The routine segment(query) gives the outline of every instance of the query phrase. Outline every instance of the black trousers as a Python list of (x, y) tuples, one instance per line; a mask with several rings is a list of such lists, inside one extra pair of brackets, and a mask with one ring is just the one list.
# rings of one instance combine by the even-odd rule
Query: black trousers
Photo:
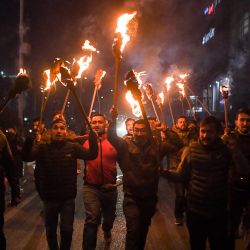
[(226, 249), (227, 221), (227, 216), (226, 212), (217, 214), (211, 217), (207, 217), (188, 211), (187, 214), (187, 225), (189, 233), (190, 241), (190, 245), (192, 250), (206, 250), (206, 240), (208, 239), (209, 244), (211, 250), (219, 250)]
[(126, 245), (125, 250), (143, 250), (145, 245), (148, 231), (149, 227), (151, 223), (151, 219), (155, 212), (156, 208), (157, 200), (156, 196), (143, 199), (139, 199), (133, 196), (129, 196), (125, 194), (123, 203), (123, 207), (124, 213), (126, 220), (127, 233), (126, 234)]
[(3, 178), (1, 178), (3, 176), (0, 176), (0, 248), (2, 250), (2, 249), (5, 250), (6, 248), (6, 239), (4, 233), (4, 218), (5, 202), (5, 190), (3, 182)]
[(231, 187), (230, 190), (230, 197), (229, 195), (230, 200), (229, 219), (229, 226), (228, 245), (228, 250), (234, 250), (235, 248), (235, 242), (236, 234), (238, 230), (243, 212), (243, 209), (247, 207), (249, 194), (246, 190), (242, 190)]

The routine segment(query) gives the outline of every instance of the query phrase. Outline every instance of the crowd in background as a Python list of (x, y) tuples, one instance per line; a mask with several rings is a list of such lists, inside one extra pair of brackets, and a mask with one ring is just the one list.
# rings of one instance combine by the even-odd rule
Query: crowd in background
[[(116, 134), (117, 108), (111, 107), (109, 120), (102, 114), (94, 114), (90, 120), (91, 127), (84, 135), (77, 135), (72, 131), (68, 130), (65, 117), (59, 112), (55, 112), (51, 122), (51, 127), (46, 129), (43, 121), (34, 118), (32, 131), (24, 140), (18, 135), (14, 125), (6, 130), (6, 135), (0, 132), (0, 194), (1, 198), (0, 217), (0, 249), (6, 249), (6, 241), (3, 228), (4, 222), (4, 197), (6, 177), (11, 187), (12, 205), (16, 206), (20, 201), (20, 188), (26, 179), (24, 174), (27, 162), (33, 162), (35, 186), (43, 204), (43, 213), (47, 240), (49, 249), (70, 249), (72, 238), (75, 207), (75, 200), (77, 189), (77, 159), (84, 159), (84, 182), (82, 191), (85, 211), (85, 221), (83, 235), (82, 248), (86, 250), (92, 250), (96, 248), (98, 228), (101, 224), (106, 245), (110, 246), (112, 239), (112, 229), (115, 218), (117, 198), (117, 187), (122, 184), (124, 193), (123, 210), (126, 221), (126, 250), (144, 249), (151, 220), (156, 211), (159, 177), (165, 178), (175, 194), (174, 220), (168, 222), (180, 226), (186, 225), (188, 229), (191, 249), (198, 250), (206, 249), (207, 239), (211, 249), (235, 249), (235, 239), (240, 236), (239, 227), (241, 223), (246, 232), (250, 229), (250, 112), (248, 108), (240, 109), (235, 118), (235, 127), (229, 130), (224, 129), (220, 121), (212, 116), (207, 117), (198, 123), (183, 116), (178, 117), (172, 128), (168, 128), (153, 117), (137, 120), (130, 118), (125, 121), (127, 132), (122, 138)], [(117, 182), (117, 166), (121, 169), (123, 176), (122, 182)], [(57, 239), (57, 228), (60, 215), (60, 244)]]

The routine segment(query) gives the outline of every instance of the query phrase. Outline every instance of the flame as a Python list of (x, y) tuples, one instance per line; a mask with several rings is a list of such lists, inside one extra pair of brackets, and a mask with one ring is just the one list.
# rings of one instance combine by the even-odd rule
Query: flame
[(161, 92), (157, 95), (157, 100), (158, 106), (159, 104), (163, 105), (164, 101), (164, 94), (165, 93)]
[[(77, 63), (79, 66), (79, 70), (77, 76), (75, 78), (79, 79), (84, 71), (86, 71), (92, 61), (92, 52), (96, 52), (96, 48), (92, 46), (88, 40), (85, 40), (84, 45), (82, 47), (83, 50), (87, 50), (89, 53), (89, 54), (82, 57), (77, 61)], [(74, 61), (75, 63), (75, 58)]]
[(101, 83), (103, 78), (106, 74), (106, 71), (105, 71), (101, 69), (99, 69), (96, 73), (94, 81), (94, 83), (98, 90), (101, 88)]
[(220, 87), (220, 91), (221, 93), (226, 92), (230, 91), (229, 90), (229, 86), (227, 85), (221, 85)]
[(139, 104), (139, 102), (133, 98), (131, 91), (127, 91), (126, 95), (125, 97), (128, 102), (131, 106), (132, 112), (136, 117), (140, 117), (142, 114)]
[(179, 83), (181, 82), (175, 84), (177, 85), (179, 89), (179, 93), (184, 97), (185, 96), (184, 83)]
[(146, 75), (146, 71), (141, 71), (139, 72), (134, 72), (136, 77), (139, 84), (139, 90), (141, 88), (143, 84), (142, 79), (142, 77)]
[(127, 26), (129, 22), (133, 19), (136, 14), (136, 12), (135, 12), (131, 14), (126, 13), (120, 16), (117, 21), (116, 33), (120, 33), (122, 38), (122, 43), (120, 49), (121, 53), (122, 52), (126, 44), (126, 43), (130, 41), (130, 36), (127, 34), (128, 28)]
[(174, 79), (172, 76), (168, 76), (165, 81), (166, 85), (167, 91), (169, 91), (171, 87), (171, 83), (175, 80)]
[(50, 70), (49, 69), (44, 71), (44, 75), (46, 78), (46, 84), (44, 88), (43, 87), (43, 91), (44, 91), (48, 90), (51, 86), (52, 84), (50, 80)]
[(186, 73), (185, 74), (181, 74), (180, 73), (179, 78), (184, 79), (190, 75)]
[(97, 51), (95, 47), (91, 45), (90, 46), (90, 41), (89, 40), (85, 40), (85, 41), (82, 47), (82, 50), (86, 50), (90, 51), (95, 52)]
[(19, 73), (18, 72), (17, 76), (22, 75), (26, 75), (27, 74), (26, 69), (22, 68), (20, 68)]

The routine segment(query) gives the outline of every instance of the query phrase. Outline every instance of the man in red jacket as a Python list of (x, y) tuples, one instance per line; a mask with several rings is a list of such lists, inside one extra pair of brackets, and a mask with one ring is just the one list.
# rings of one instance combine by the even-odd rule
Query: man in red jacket
[[(98, 157), (93, 160), (86, 160), (85, 163), (84, 184), (83, 189), (83, 196), (86, 215), (83, 236), (83, 246), (84, 250), (92, 250), (96, 248), (97, 234), (98, 227), (100, 223), (101, 215), (103, 219), (102, 227), (106, 244), (109, 245), (111, 241), (111, 231), (115, 219), (115, 215), (117, 199), (116, 177), (117, 173), (116, 169), (117, 153), (116, 149), (111, 144), (107, 138), (106, 128), (107, 124), (106, 118), (101, 114), (95, 114), (91, 119), (91, 124), (93, 129), (98, 135), (98, 144), (99, 150)], [(88, 149), (88, 139), (83, 144), (84, 148)]]

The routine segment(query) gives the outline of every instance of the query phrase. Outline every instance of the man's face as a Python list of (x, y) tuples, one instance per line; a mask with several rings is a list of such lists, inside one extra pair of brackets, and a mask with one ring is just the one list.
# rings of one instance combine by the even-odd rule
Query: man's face
[(133, 133), (134, 139), (137, 144), (142, 146), (147, 142), (148, 138), (146, 126), (145, 124), (135, 124), (134, 127)]
[[(39, 121), (35, 121), (34, 123), (33, 121), (33, 129), (34, 131), (38, 131), (39, 127)], [(40, 127), (40, 131), (43, 131), (45, 127), (45, 124), (43, 123), (41, 123)]]
[(16, 135), (16, 130), (13, 128), (8, 128), (7, 132), (10, 134)]
[(184, 118), (179, 118), (176, 123), (176, 128), (182, 130), (186, 130), (187, 128), (187, 120)]
[(212, 123), (211, 124), (201, 125), (200, 129), (199, 138), (201, 143), (205, 146), (209, 146), (213, 144), (219, 137), (219, 133), (216, 128), (216, 125)]
[(94, 116), (91, 120), (91, 125), (94, 131), (99, 135), (101, 135), (105, 133), (105, 129), (107, 125), (106, 120), (103, 116)]
[(133, 130), (134, 120), (128, 120), (126, 123), (126, 128), (127, 132), (129, 135), (133, 135)]
[(246, 134), (250, 132), (250, 116), (246, 114), (242, 113), (241, 112), (238, 116), (237, 120), (235, 120), (235, 124), (238, 129), (241, 133)]
[(52, 140), (60, 141), (65, 139), (67, 132), (65, 124), (64, 124), (60, 122), (53, 124), (52, 128), (52, 132), (51, 137), (52, 135)]

